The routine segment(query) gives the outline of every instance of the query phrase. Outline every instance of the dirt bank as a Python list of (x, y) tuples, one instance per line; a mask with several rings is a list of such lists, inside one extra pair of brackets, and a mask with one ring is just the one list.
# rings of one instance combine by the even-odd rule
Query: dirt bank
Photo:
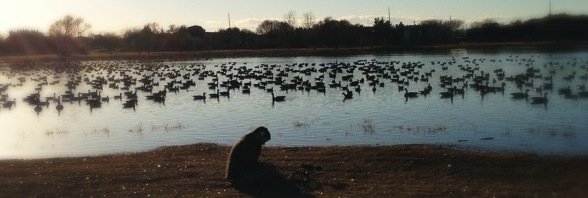
[(192, 197), (246, 197), (250, 196), (341, 197), (559, 197), (588, 197), (588, 157), (535, 156), (529, 154), (467, 151), (435, 146), (421, 145), (326, 147), (302, 147), (292, 148), (274, 147), (264, 148), (261, 161), (274, 164), (286, 178), (304, 163), (320, 166), (323, 170), (310, 174), (310, 180), (295, 182), (289, 179), (270, 189), (262, 190), (256, 194), (240, 192), (234, 189), (223, 179), (224, 163), (230, 147), (211, 144), (195, 144), (183, 146), (166, 147), (143, 153), (123, 154), (101, 156), (28, 160), (0, 160), (0, 196), (5, 197), (144, 197), (148, 196), (165, 197), (187, 196)]

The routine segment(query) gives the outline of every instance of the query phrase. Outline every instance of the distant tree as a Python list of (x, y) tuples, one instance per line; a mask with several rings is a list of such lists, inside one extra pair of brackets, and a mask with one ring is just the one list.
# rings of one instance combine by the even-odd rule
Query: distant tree
[(289, 23), (276, 20), (265, 20), (257, 27), (256, 32), (263, 37), (266, 41), (262, 41), (263, 46), (271, 48), (278, 47), (289, 47), (293, 44), (295, 39), (294, 35), (295, 33), (294, 28)]
[(218, 46), (214, 49), (246, 49), (251, 48), (256, 41), (255, 40), (258, 35), (253, 32), (246, 29), (242, 30), (238, 28), (228, 28), (219, 30), (219, 32), (209, 36), (211, 38), (206, 38), (206, 44), (214, 44)]
[(382, 18), (375, 18), (374, 21), (373, 28), (374, 36), (374, 40), (376, 43), (376, 45), (386, 45), (390, 42), (392, 34), (392, 27), (391, 22)]
[(74, 17), (70, 15), (66, 15), (65, 17), (55, 22), (50, 26), (49, 33), (50, 36), (62, 36), (74, 38), (75, 37), (81, 37), (85, 32), (91, 28), (91, 25), (84, 22), (85, 21), (81, 18), (74, 18)]
[(6, 52), (10, 54), (23, 55), (29, 55), (50, 53), (54, 51), (53, 50), (49, 43), (46, 36), (42, 33), (37, 30), (21, 29), (23, 30), (10, 31), (8, 36), (5, 40), (5, 47)]
[(326, 18), (319, 22), (315, 25), (316, 33), (317, 37), (316, 44), (321, 45), (332, 47), (347, 46), (353, 45), (356, 41), (357, 37), (356, 33), (359, 28), (352, 25), (349, 21), (345, 20), (336, 20), (330, 17), (326, 17)]
[(158, 24), (154, 22), (150, 23), (147, 23), (140, 32), (139, 37), (139, 48), (145, 51), (151, 51), (149, 52), (159, 51), (163, 50), (163, 46), (164, 40), (163, 35), (164, 31), (162, 27)]
[(188, 33), (193, 37), (200, 38), (202, 38), (206, 32), (205, 29), (200, 26), (196, 25), (195, 25), (187, 28)]
[(269, 33), (274, 32), (278, 30), (282, 22), (275, 20), (265, 20), (260, 23), (256, 29), (256, 32), (261, 35), (264, 35)]
[(302, 25), (303, 28), (306, 29), (311, 29), (315, 23), (315, 17), (313, 13), (311, 12), (307, 12), (303, 14)]
[(138, 28), (129, 28), (123, 31), (123, 41), (125, 45), (123, 46), (126, 46), (122, 49), (125, 51), (144, 51), (140, 48), (139, 44), (141, 39), (141, 30)]
[(0, 34), (0, 55), (6, 54), (7, 53), (6, 50), (5, 41), (4, 37)]
[(103, 50), (111, 52), (116, 50), (120, 50), (123, 46), (124, 42), (123, 43), (123, 38), (113, 33), (104, 33), (102, 34), (98, 34), (90, 36), (90, 43), (92, 48), (96, 50)]
[(296, 19), (296, 15), (295, 11), (291, 10), (287, 12), (284, 16), (284, 22), (291, 26), (292, 27), (296, 27), (297, 24)]
[(419, 25), (422, 32), (422, 39), (421, 44), (436, 44), (456, 42), (458, 40), (459, 36), (463, 34), (460, 29), (464, 22), (460, 20), (451, 20), (445, 21), (437, 19), (431, 19), (422, 21)]
[(490, 19), (486, 19), (482, 21), (473, 22), (470, 26), (470, 27), (467, 31), (468, 40), (472, 41), (476, 41), (491, 42), (497, 41), (501, 38), (500, 34), (501, 30), (501, 25), (497, 22), (494, 20)]
[(454, 19), (452, 20), (448, 20), (443, 22), (443, 26), (446, 31), (448, 31), (450, 41), (456, 41), (461, 39), (461, 36), (462, 38), (464, 34), (463, 29), (461, 29), (464, 23), (464, 21), (462, 20), (458, 20)]
[(91, 28), (91, 25), (84, 22), (83, 18), (75, 18), (70, 15), (66, 15), (65, 17), (55, 22), (50, 26), (49, 31), (49, 35), (55, 42), (57, 50), (61, 55), (66, 56), (75, 51), (80, 51), (85, 46), (81, 43), (82, 39), (80, 39), (85, 32)]

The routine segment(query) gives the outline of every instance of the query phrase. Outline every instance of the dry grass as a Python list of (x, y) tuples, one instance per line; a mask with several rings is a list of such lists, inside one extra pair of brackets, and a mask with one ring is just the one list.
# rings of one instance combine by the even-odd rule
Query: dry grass
[[(276, 147), (264, 148), (260, 161), (273, 164), (286, 176), (297, 170), (303, 162), (322, 167), (322, 171), (311, 174), (311, 180), (303, 183), (284, 183), (296, 189), (267, 191), (253, 196), (332, 197), (588, 197), (588, 158), (584, 157), (537, 156), (517, 153), (501, 153), (455, 150), (437, 146), (415, 145), (399, 145), (395, 146), (360, 147), (304, 147), (290, 148)], [(148, 196), (167, 197), (247, 197), (252, 195), (240, 192), (230, 187), (223, 178), (224, 164), (230, 147), (208, 144), (195, 144), (191, 145), (168, 147), (142, 153), (109, 155), (105, 156), (29, 160), (0, 160), (0, 193), (2, 197), (131, 197), (144, 197)]]

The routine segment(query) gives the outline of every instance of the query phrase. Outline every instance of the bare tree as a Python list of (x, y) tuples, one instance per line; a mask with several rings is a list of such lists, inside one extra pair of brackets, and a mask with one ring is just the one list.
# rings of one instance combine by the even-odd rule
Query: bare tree
[(463, 26), (464, 22), (463, 20), (455, 20), (455, 19), (453, 20), (445, 21), (443, 22), (444, 26), (445, 26), (450, 29), (451, 32), (455, 32), (461, 28)]
[(303, 14), (302, 27), (306, 29), (310, 29), (315, 23), (315, 17), (313, 13), (311, 12), (307, 12)]
[(49, 31), (49, 35), (55, 43), (57, 53), (63, 56), (67, 56), (75, 51), (84, 53), (87, 52), (86, 46), (82, 43), (80, 38), (85, 32), (91, 28), (91, 25), (85, 23), (82, 18), (75, 18), (70, 15), (66, 15), (65, 17), (55, 22), (50, 26)]
[(280, 26), (280, 22), (276, 20), (265, 20), (257, 27), (256, 32), (261, 35), (262, 35), (278, 30)]
[(143, 30), (146, 31), (150, 31), (152, 33), (157, 34), (162, 33), (164, 32), (163, 27), (161, 27), (158, 23), (154, 22), (150, 22), (152, 23), (148, 23), (145, 25), (144, 26)]
[(287, 12), (284, 16), (284, 22), (285, 22), (291, 26), (294, 27), (296, 27), (296, 15), (295, 11), (291, 10)]
[(84, 22), (85, 21), (81, 18), (74, 18), (74, 17), (70, 15), (66, 15), (65, 17), (55, 22), (50, 26), (49, 33), (50, 36), (61, 36), (73, 38), (76, 37), (81, 37), (83, 34), (85, 32), (91, 28), (91, 25)]

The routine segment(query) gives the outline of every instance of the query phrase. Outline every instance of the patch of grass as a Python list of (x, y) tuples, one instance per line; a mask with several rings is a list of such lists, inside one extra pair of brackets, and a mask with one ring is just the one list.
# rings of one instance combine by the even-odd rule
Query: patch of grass
[(368, 119), (364, 119), (360, 124), (362, 128), (364, 133), (373, 134), (375, 133), (375, 126), (372, 121), (373, 120)]
[(158, 130), (162, 130), (167, 133), (168, 132), (181, 130), (184, 126), (183, 124), (178, 122), (178, 123), (173, 124), (165, 123), (161, 125), (152, 125), (151, 130), (154, 131)]
[(165, 125), (164, 123), (164, 128), (163, 126), (165, 132), (176, 131), (180, 130), (185, 127), (180, 123), (178, 123), (171, 125), (166, 123)]
[(395, 130), (402, 133), (404, 132), (421, 133), (427, 133), (432, 134), (441, 132), (445, 132), (447, 130), (447, 126), (440, 124), (435, 124), (437, 125), (427, 126), (411, 126), (399, 125), (393, 126), (393, 130)]
[(66, 135), (70, 132), (65, 129), (56, 129), (52, 130), (46, 130), (45, 133), (46, 136), (63, 135)]
[(143, 130), (143, 126), (142, 125), (144, 124), (140, 123), (134, 128), (129, 130), (129, 132), (135, 133), (142, 134)]
[(106, 128), (99, 129), (95, 129), (97, 128), (92, 129), (91, 134), (104, 134), (108, 136), (110, 136), (110, 129), (105, 127)]
[(306, 122), (298, 121), (294, 121), (296, 122), (293, 122), (294, 127), (297, 128), (308, 128), (309, 126), (310, 125)]

